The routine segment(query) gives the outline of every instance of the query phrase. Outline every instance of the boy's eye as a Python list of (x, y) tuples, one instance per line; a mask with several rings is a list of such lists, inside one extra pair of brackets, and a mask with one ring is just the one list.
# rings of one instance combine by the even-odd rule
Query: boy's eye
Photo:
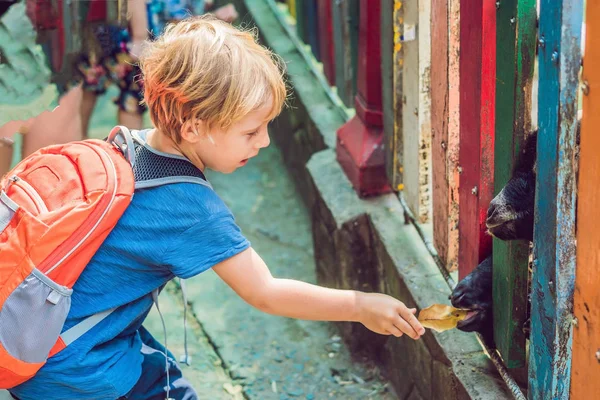
[(249, 133), (248, 132), (247, 136), (252, 137), (256, 136), (258, 133), (257, 131)]

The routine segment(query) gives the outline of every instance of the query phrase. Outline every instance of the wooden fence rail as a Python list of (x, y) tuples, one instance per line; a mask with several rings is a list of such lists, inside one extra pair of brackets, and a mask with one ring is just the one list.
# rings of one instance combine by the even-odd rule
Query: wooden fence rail
[(459, 154), (461, 171), (460, 175), (459, 204), (459, 278), (463, 278), (491, 253), (492, 239), (486, 232), (485, 221), (488, 206), (493, 197), (494, 159), (494, 131), (496, 67), (496, 0), (488, 0), (472, 3), (467, 0), (462, 0), (460, 38), (460, 150)]
[(572, 314), (576, 256), (575, 249), (576, 161), (576, 126), (581, 55), (580, 49), (583, 6), (582, 0), (566, 0), (557, 3), (553, 0), (541, 0), (539, 33), (539, 84), (538, 119), (539, 123), (535, 222), (534, 235), (534, 256), (531, 299), (531, 331), (529, 369), (529, 399), (565, 399), (569, 396), (573, 318)]
[(586, 16), (586, 40), (582, 79), (583, 107), (583, 116), (581, 130), (577, 209), (577, 266), (574, 297), (574, 312), (576, 319), (573, 335), (571, 379), (571, 400), (581, 400), (590, 398), (590, 393), (600, 393), (600, 290), (598, 290), (598, 280), (600, 276), (600, 234), (597, 221), (600, 220), (600, 210), (598, 206), (600, 197), (600, 158), (597, 153), (600, 148), (600, 137), (597, 133), (600, 121), (600, 47), (591, 40), (600, 36), (600, 0), (588, 0)]
[(459, 154), (459, 47), (459, 20), (460, 0), (432, 0), (431, 9), (431, 83), (432, 173), (433, 237), (435, 246), (448, 271), (456, 270), (458, 266), (459, 174), (458, 158)]
[[(494, 184), (496, 194), (504, 187), (510, 178), (525, 137), (531, 130), (531, 100), (536, 40), (536, 0), (505, 0), (500, 3), (497, 13), (496, 97), (495, 150)], [(495, 239), (493, 246), (494, 268), (494, 320), (496, 345), (506, 364), (524, 382), (526, 374), (525, 334), (523, 330), (526, 319), (529, 246), (528, 242), (510, 241), (506, 242)]]

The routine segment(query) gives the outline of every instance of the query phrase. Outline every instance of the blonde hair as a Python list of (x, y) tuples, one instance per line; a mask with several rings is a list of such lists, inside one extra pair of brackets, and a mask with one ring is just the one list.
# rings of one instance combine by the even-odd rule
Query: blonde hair
[(189, 18), (168, 26), (163, 34), (155, 41), (149, 43), (139, 59), (144, 87), (144, 101), (148, 107), (152, 121), (158, 130), (167, 135), (177, 143), (181, 142), (181, 131), (185, 124), (191, 124), (195, 133), (195, 121), (202, 120), (210, 127), (226, 129), (249, 113), (262, 107), (270, 100), (274, 102), (268, 119), (276, 117), (280, 112), (286, 100), (286, 88), (283, 76), (283, 61), (257, 42), (256, 31), (238, 29), (211, 16)]

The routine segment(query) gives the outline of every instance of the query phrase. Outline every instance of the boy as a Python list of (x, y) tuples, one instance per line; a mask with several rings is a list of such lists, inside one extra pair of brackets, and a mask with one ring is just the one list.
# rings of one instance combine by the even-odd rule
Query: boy
[[(168, 397), (175, 399), (199, 399), (198, 395), (184, 378), (170, 353), (167, 370), (162, 346), (141, 326), (153, 303), (151, 292), (175, 277), (190, 278), (212, 268), (235, 292), (251, 305), (270, 314), (310, 320), (355, 321), (380, 334), (400, 336), (405, 334), (417, 340), (425, 331), (414, 315), (415, 310), (386, 295), (324, 288), (306, 283), (272, 277), (266, 265), (242, 234), (228, 208), (210, 187), (192, 183), (177, 183), (138, 191), (124, 214), (83, 272), (73, 289), (72, 308), (63, 331), (92, 315), (118, 306), (105, 320), (49, 360), (34, 378), (10, 391), (22, 400), (59, 398), (96, 399), (165, 399), (168, 381)], [(201, 171), (207, 168), (230, 174), (269, 145), (267, 125), (280, 111), (287, 97), (280, 64), (269, 51), (257, 44), (254, 36), (210, 17), (196, 17), (168, 26), (164, 34), (146, 48), (139, 61), (145, 85), (144, 97), (155, 129), (139, 132), (147, 148), (159, 157), (186, 159)]]

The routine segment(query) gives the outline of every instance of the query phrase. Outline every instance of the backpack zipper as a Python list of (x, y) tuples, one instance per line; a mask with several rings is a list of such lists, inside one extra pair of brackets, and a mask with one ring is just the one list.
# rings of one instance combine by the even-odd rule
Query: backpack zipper
[[(109, 154), (104, 149), (93, 146), (89, 146), (94, 148), (105, 155), (109, 162), (111, 169), (114, 185), (113, 192), (110, 198), (105, 198), (97, 205), (95, 209), (81, 226), (52, 253), (51, 257), (47, 258), (39, 264), (38, 269), (48, 275), (83, 244), (83, 243), (92, 233), (98, 226), (112, 205), (116, 196), (118, 183), (117, 179), (116, 168)], [(45, 271), (46, 265), (51, 265), (51, 267)], [(71, 243), (78, 242), (73, 246)]]
[(8, 179), (13, 183), (20, 187), (32, 200), (35, 204), (38, 209), (38, 213), (46, 213), (49, 211), (43, 200), (37, 191), (26, 181), (19, 177), (15, 175)]

